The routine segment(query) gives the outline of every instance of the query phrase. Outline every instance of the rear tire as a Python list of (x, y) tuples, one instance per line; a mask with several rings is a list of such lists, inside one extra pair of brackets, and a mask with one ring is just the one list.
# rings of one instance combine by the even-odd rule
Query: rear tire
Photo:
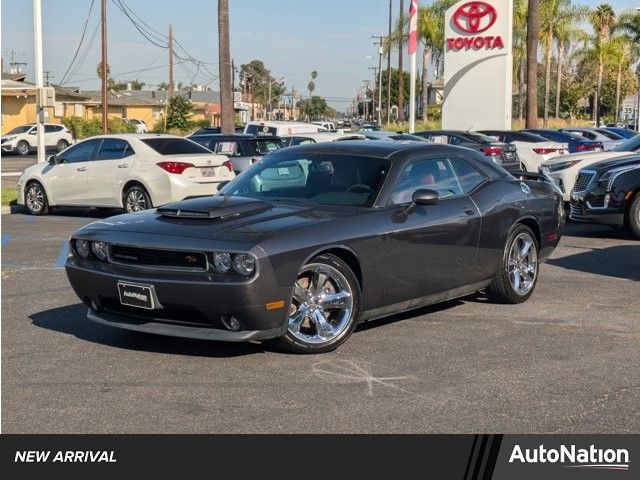
[(133, 185), (128, 187), (123, 196), (123, 207), (126, 213), (132, 213), (152, 208), (151, 200), (146, 190), (141, 185)]
[(288, 318), (288, 328), (285, 334), (278, 339), (283, 347), (295, 353), (314, 354), (332, 351), (346, 341), (352, 333), (360, 315), (361, 296), (359, 283), (355, 275), (348, 265), (336, 256), (324, 253), (314, 258), (301, 268), (294, 286), (293, 299)]
[(534, 292), (538, 277), (539, 263), (539, 246), (535, 235), (530, 228), (522, 224), (517, 224), (508, 235), (504, 250), (499, 262), (497, 271), (487, 291), (490, 299), (498, 303), (516, 304), (526, 302)]
[(31, 214), (37, 216), (46, 215), (49, 211), (48, 199), (45, 191), (41, 184), (35, 180), (26, 185), (24, 196), (24, 202), (27, 209)]
[(627, 223), (631, 232), (635, 235), (636, 238), (640, 239), (640, 192), (638, 192), (633, 200), (629, 209), (628, 214)]
[(16, 150), (19, 155), (21, 156), (25, 156), (29, 154), (31, 149), (31, 148), (28, 142), (24, 140), (20, 140), (16, 146)]
[(58, 153), (62, 151), (68, 147), (69, 145), (69, 144), (66, 140), (62, 139), (58, 141), (56, 145), (56, 149)]

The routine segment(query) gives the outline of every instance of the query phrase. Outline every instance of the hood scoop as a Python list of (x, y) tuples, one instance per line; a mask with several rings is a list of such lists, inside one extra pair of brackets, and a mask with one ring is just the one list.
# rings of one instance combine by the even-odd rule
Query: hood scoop
[(252, 199), (240, 197), (212, 196), (183, 201), (166, 205), (157, 209), (157, 213), (164, 217), (187, 219), (196, 219), (223, 220), (247, 216), (265, 211), (271, 208), (270, 204), (260, 201)]

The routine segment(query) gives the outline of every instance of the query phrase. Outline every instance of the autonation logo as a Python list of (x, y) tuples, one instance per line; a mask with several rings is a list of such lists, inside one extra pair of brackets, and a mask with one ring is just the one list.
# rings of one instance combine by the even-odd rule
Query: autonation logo
[(559, 448), (545, 448), (544, 444), (532, 449), (528, 448), (522, 449), (519, 445), (515, 445), (509, 459), (509, 463), (517, 463), (517, 462), (530, 464), (545, 463), (554, 463), (567, 464), (562, 466), (569, 468), (600, 469), (609, 470), (629, 470), (630, 466), (629, 453), (627, 449), (604, 449), (598, 448), (594, 445), (590, 445), (589, 448), (578, 448), (574, 445), (567, 446), (562, 444)]

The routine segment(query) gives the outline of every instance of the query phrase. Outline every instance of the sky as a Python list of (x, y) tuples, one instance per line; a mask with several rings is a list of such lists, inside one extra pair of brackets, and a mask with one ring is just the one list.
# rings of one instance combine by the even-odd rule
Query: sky
[[(229, 0), (232, 56), (237, 66), (255, 59), (262, 59), (275, 77), (284, 77), (287, 89), (295, 88), (305, 94), (311, 71), (318, 71), (315, 94), (326, 97), (337, 110), (344, 111), (367, 79), (373, 79), (373, 71), (368, 69), (378, 65), (377, 50), (370, 35), (384, 35), (388, 28), (388, 0)], [(193, 64), (176, 59), (175, 82), (207, 84), (218, 91), (217, 68), (217, 0), (121, 0), (150, 26), (165, 34), (172, 23), (174, 35), (190, 56), (207, 64), (199, 69)], [(168, 51), (154, 45), (140, 35), (112, 0), (108, 0), (107, 9), (109, 53), (108, 58), (112, 77), (118, 80), (140, 80), (147, 84), (145, 89), (167, 80)], [(51, 83), (59, 83), (69, 66), (79, 43), (92, 0), (42, 0), (44, 57), (44, 71), (51, 71)], [(7, 70), (13, 50), (15, 62), (26, 62), (25, 71), (33, 81), (33, 35), (32, 0), (1, 0), (1, 51)], [(75, 75), (65, 80), (65, 85), (89, 89), (99, 89), (96, 67), (100, 60), (100, 30), (81, 64), (77, 59), (71, 71)], [(94, 0), (80, 59), (99, 21), (100, 0)], [(617, 12), (640, 6), (640, 0), (607, 0)], [(584, 0), (578, 2), (592, 7), (604, 1)], [(393, 0), (394, 17), (399, 7), (399, 0)], [(397, 66), (397, 56), (393, 55), (393, 64)], [(404, 0), (407, 8), (411, 0)]]

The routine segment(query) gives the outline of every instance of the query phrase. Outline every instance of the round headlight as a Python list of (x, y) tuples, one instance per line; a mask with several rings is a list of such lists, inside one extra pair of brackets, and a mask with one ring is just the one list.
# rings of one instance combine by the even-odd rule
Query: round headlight
[(246, 254), (236, 254), (233, 258), (233, 269), (241, 275), (246, 276), (251, 276), (255, 271), (255, 259), (253, 256)]
[(215, 270), (220, 273), (225, 273), (229, 271), (232, 267), (232, 261), (231, 254), (224, 252), (215, 252), (213, 255), (213, 259)]
[(102, 261), (106, 261), (108, 256), (107, 245), (105, 242), (97, 241), (99, 242), (92, 242), (92, 243), (91, 247), (94, 254), (98, 259)]
[(85, 240), (76, 240), (75, 243), (75, 249), (78, 255), (82, 258), (86, 259), (89, 257), (90, 253), (90, 242), (89, 242)]

